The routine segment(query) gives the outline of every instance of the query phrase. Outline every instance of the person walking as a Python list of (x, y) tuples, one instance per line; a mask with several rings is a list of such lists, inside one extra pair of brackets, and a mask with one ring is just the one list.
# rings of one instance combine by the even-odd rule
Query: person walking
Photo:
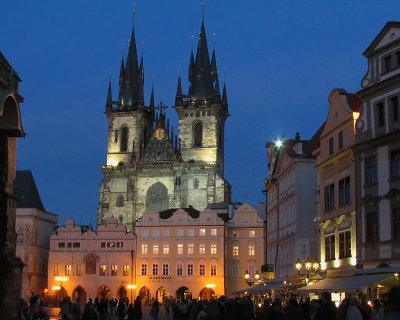
[(133, 310), (133, 320), (140, 320), (142, 319), (142, 315), (141, 300), (139, 296), (138, 296), (135, 301), (134, 303)]
[(156, 299), (153, 303), (153, 304), (150, 311), (150, 318), (153, 320), (158, 320), (159, 306), (159, 304), (157, 300)]

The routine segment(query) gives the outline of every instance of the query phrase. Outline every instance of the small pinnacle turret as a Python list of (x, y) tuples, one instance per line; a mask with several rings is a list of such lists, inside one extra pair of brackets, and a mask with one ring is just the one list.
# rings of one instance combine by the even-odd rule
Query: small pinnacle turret
[(111, 110), (112, 106), (112, 95), (111, 80), (109, 80), (108, 90), (106, 104), (106, 111), (107, 111)]
[(154, 88), (152, 84), (152, 87), (150, 101), (149, 107), (152, 109), (154, 109)]
[(226, 105), (228, 104), (227, 98), (226, 85), (224, 82), (223, 90), (222, 99), (222, 103)]

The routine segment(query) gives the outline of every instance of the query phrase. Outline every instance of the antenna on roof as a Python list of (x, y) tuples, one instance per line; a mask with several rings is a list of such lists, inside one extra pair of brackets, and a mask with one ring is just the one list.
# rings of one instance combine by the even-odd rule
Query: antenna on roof
[(204, 22), (204, 10), (205, 2), (203, 2), (201, 3), (202, 7), (202, 22)]

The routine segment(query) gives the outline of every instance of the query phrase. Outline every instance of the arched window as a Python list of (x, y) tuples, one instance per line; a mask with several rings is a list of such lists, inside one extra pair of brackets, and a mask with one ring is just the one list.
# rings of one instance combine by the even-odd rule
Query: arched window
[(203, 127), (202, 122), (197, 122), (194, 127), (194, 144), (192, 144), (196, 147), (201, 147), (202, 145), (202, 139)]
[(85, 273), (88, 274), (96, 274), (96, 259), (93, 255), (89, 255), (86, 259)]
[(148, 189), (146, 196), (146, 208), (151, 209), (158, 212), (168, 209), (169, 207), (168, 190), (162, 183), (158, 182), (154, 184)]
[(19, 229), (17, 233), (17, 244), (23, 244), (24, 242), (24, 233), (22, 229)]
[(125, 126), (121, 128), (121, 132), (120, 147), (120, 151), (122, 152), (127, 151), (128, 147), (128, 128)]
[(116, 203), (117, 208), (118, 207), (123, 207), (124, 205), (124, 199), (123, 195), (118, 195)]

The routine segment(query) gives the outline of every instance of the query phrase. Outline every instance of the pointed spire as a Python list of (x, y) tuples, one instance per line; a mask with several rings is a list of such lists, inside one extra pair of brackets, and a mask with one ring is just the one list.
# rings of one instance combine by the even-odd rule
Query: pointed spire
[(189, 68), (189, 79), (191, 83), (189, 90), (189, 95), (195, 99), (206, 100), (212, 97), (214, 93), (214, 87), (213, 85), (214, 77), (211, 73), (211, 69), (208, 48), (204, 24), (204, 20), (201, 25), (201, 29), (198, 44), (194, 66)]
[(111, 84), (111, 80), (109, 80), (108, 90), (106, 104), (106, 111), (108, 111), (112, 109), (112, 95)]
[(138, 73), (139, 81), (139, 89), (138, 102), (141, 102), (143, 106), (144, 104), (144, 91), (143, 87), (144, 83), (144, 74), (143, 59), (143, 55), (142, 55), (140, 63), (140, 65)]
[(211, 62), (211, 73), (215, 78), (217, 74), (217, 67), (215, 54), (215, 50), (213, 49), (212, 57)]
[(181, 78), (179, 75), (178, 80), (177, 88), (176, 97), (182, 97), (182, 91), (181, 82)]
[(152, 83), (152, 88), (151, 92), (150, 103), (149, 107), (152, 109), (154, 109), (154, 90), (153, 85)]
[(124, 61), (123, 54), (122, 56), (121, 65), (120, 69), (119, 82), (120, 87), (122, 86), (125, 79), (125, 74)]
[(226, 89), (226, 85), (224, 82), (223, 90), (222, 99), (222, 103), (224, 104), (228, 104), (227, 97)]
[(194, 58), (193, 51), (192, 49), (190, 58), (189, 73), (189, 81), (192, 81), (193, 80), (194, 64)]
[(220, 97), (220, 91), (219, 82), (218, 75), (216, 75), (215, 85), (214, 94), (216, 96)]

